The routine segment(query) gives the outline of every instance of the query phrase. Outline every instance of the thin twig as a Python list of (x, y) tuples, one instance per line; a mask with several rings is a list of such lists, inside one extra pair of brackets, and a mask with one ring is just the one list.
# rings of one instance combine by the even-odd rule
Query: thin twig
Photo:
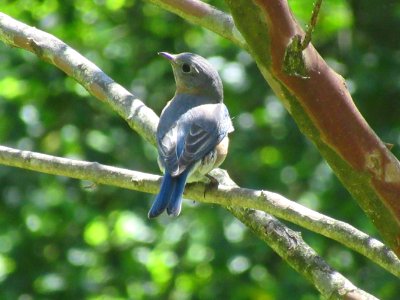
[(311, 42), (312, 34), (314, 30), (316, 25), (319, 12), (322, 4), (322, 0), (316, 0), (316, 2), (314, 5), (313, 9), (312, 14), (309, 25), (307, 27), (306, 33), (303, 41), (302, 42), (302, 50), (306, 49), (306, 48), (309, 44)]

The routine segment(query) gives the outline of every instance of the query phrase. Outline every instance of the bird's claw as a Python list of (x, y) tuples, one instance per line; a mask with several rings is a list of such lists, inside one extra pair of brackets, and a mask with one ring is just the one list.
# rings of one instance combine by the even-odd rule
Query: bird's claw
[(219, 184), (219, 181), (214, 177), (208, 174), (205, 175), (209, 181), (206, 185), (204, 191), (204, 197), (205, 199), (206, 192), (211, 190), (213, 189), (217, 189)]

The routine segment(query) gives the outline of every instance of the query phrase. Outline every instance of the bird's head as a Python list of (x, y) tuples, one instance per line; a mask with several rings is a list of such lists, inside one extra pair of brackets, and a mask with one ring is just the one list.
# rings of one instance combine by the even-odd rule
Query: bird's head
[(212, 65), (204, 58), (198, 55), (191, 53), (172, 54), (165, 52), (158, 53), (169, 60), (172, 66), (176, 84), (176, 93), (189, 94), (211, 97), (213, 99), (218, 103), (223, 101), (223, 89), (222, 82), (218, 73)]

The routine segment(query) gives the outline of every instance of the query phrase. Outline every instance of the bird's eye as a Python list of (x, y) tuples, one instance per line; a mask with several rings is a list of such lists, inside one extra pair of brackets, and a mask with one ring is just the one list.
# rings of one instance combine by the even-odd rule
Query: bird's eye
[(185, 63), (182, 65), (182, 71), (185, 73), (189, 73), (191, 70), (191, 68), (189, 64)]

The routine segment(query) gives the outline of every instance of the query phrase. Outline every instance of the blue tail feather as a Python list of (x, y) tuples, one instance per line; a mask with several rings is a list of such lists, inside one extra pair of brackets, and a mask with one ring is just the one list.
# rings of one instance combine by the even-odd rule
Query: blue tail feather
[(186, 171), (179, 175), (176, 179), (176, 184), (167, 207), (167, 211), (168, 215), (177, 216), (180, 214), (182, 201), (182, 196), (185, 186), (189, 170), (186, 170)]
[(177, 183), (177, 179), (172, 177), (171, 175), (166, 173), (163, 178), (159, 194), (156, 197), (148, 214), (149, 219), (150, 218), (154, 218), (158, 216), (165, 210), (169, 203), (172, 195), (175, 189), (176, 183)]

